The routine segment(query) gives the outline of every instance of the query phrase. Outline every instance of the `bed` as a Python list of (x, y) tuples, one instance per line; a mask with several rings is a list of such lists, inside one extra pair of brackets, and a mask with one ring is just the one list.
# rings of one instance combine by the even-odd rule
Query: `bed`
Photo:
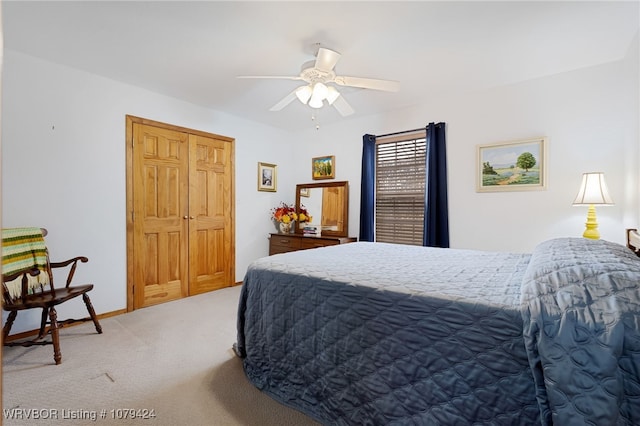
[(504, 425), (551, 424), (640, 425), (640, 259), (630, 248), (602, 240), (562, 238), (542, 242), (531, 254), (432, 248), (361, 242), (282, 254), (256, 260), (247, 270), (239, 302), (236, 353), (242, 358), (246, 375), (255, 386), (282, 403), (302, 411), (325, 425), (424, 425), (483, 424)]

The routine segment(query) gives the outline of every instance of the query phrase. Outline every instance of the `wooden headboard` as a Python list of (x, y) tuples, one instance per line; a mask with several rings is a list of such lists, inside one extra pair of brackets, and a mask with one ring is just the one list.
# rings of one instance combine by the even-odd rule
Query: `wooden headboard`
[(639, 257), (640, 255), (640, 234), (637, 229), (627, 229), (627, 247), (634, 251)]

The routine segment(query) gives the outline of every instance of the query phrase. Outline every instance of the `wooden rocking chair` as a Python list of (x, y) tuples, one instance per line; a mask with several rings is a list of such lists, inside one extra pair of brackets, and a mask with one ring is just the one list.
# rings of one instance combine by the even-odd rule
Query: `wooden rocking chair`
[[(75, 322), (93, 321), (96, 331), (100, 334), (102, 330), (87, 292), (93, 289), (93, 284), (70, 286), (78, 262), (86, 263), (89, 258), (80, 256), (61, 262), (51, 262), (43, 237), (48, 234), (46, 229), (36, 228), (13, 228), (2, 230), (2, 251), (3, 269), (2, 273), (3, 309), (10, 312), (3, 330), (3, 342), (5, 346), (27, 346), (52, 344), (54, 348), (54, 358), (56, 365), (61, 363), (61, 355), (59, 337), (59, 328)], [(38, 336), (34, 339), (23, 341), (6, 341), (18, 311), (42, 307), (41, 325)], [(82, 296), (90, 317), (58, 321), (55, 306), (79, 296)], [(54, 288), (52, 268), (70, 267), (64, 288)], [(51, 334), (51, 341), (43, 340), (47, 334)]]

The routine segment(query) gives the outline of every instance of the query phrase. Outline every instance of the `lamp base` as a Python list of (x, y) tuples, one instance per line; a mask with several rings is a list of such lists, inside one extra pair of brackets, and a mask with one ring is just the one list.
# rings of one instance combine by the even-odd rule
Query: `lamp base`
[(586, 228), (583, 234), (583, 237), (589, 239), (593, 239), (595, 240), (600, 238), (600, 234), (598, 230), (598, 224), (596, 218), (596, 211), (594, 205), (589, 205), (587, 216), (587, 221), (585, 222)]

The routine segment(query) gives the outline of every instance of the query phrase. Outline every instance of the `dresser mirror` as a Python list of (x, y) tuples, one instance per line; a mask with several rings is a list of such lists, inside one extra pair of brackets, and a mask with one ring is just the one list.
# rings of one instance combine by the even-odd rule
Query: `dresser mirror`
[(327, 236), (348, 237), (348, 206), (349, 202), (348, 193), (348, 181), (336, 181), (334, 182), (298, 184), (296, 187), (296, 211), (299, 216), (302, 207), (306, 209), (312, 219), (311, 222), (297, 222), (295, 229), (295, 233), (302, 234), (305, 226), (315, 226), (320, 232), (320, 236)]

